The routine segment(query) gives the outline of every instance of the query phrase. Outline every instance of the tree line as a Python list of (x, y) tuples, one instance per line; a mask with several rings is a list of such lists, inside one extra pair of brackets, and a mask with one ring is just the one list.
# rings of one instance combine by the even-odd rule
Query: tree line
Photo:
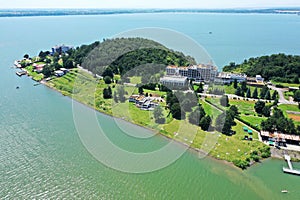
[(239, 64), (232, 62), (228, 65), (224, 66), (223, 71), (232, 72), (240, 72), (244, 73), (248, 76), (254, 77), (256, 75), (261, 75), (267, 80), (272, 80), (280, 82), (293, 83), (299, 83), (300, 65), (300, 56), (296, 55), (288, 55), (280, 53), (281, 54), (276, 54), (263, 56), (259, 57), (246, 59), (243, 63)]

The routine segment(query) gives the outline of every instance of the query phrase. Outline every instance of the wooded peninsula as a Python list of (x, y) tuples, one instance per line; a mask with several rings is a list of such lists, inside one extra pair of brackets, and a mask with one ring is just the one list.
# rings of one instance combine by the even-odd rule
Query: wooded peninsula
[[(243, 169), (260, 160), (271, 156), (269, 141), (275, 142), (273, 146), (285, 148), (284, 145), (299, 145), (300, 140), (271, 140), (272, 136), (264, 134), (279, 133), (286, 135), (290, 135), (295, 138), (300, 135), (300, 92), (299, 88), (300, 56), (296, 56), (281, 54), (251, 58), (240, 64), (231, 63), (223, 68), (223, 72), (216, 73), (212, 80), (208, 81), (199, 80), (188, 73), (194, 69), (210, 70), (215, 73), (213, 67), (202, 65), (197, 66), (195, 59), (182, 53), (170, 49), (155, 41), (142, 38), (116, 38), (81, 46), (76, 48), (64, 45), (54, 47), (49, 51), (41, 51), (37, 56), (31, 57), (26, 54), (22, 60), (16, 61), (15, 65), (34, 79), (70, 97), (103, 113), (108, 114), (151, 129), (167, 137), (185, 144), (198, 151), (202, 151), (203, 147), (207, 146), (205, 138), (214, 135), (218, 136), (216, 142), (209, 153), (212, 157), (230, 162)], [(181, 87), (177, 89), (163, 83), (163, 78), (167, 81), (174, 81), (179, 84), (183, 81)], [(175, 70), (173, 77), (169, 75), (170, 71), (166, 72), (166, 68)]]

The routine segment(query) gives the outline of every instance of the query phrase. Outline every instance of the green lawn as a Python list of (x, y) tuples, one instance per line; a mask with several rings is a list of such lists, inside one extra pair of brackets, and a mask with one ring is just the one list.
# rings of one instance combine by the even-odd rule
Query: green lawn
[[(221, 136), (218, 141), (217, 145), (211, 153), (214, 157), (218, 157), (218, 158), (230, 161), (232, 161), (238, 158), (239, 159), (244, 160), (249, 157), (250, 153), (255, 150), (258, 151), (258, 149), (263, 147), (265, 145), (264, 144), (256, 140), (252, 141), (243, 140), (244, 136), (248, 134), (243, 131), (243, 125), (237, 121), (237, 125), (232, 129), (236, 131), (236, 134), (232, 136), (229, 137), (225, 135), (221, 135)], [(257, 138), (257, 134), (253, 131), (253, 138)]]
[(282, 111), (286, 112), (287, 111), (291, 111), (300, 112), (300, 110), (297, 105), (292, 105), (282, 104), (278, 106)]
[(141, 83), (141, 77), (139, 76), (134, 76), (130, 78), (130, 83), (134, 84), (138, 84)]
[(44, 75), (40, 73), (35, 72), (32, 65), (29, 66), (28, 65), (25, 69), (27, 70), (29, 76), (31, 76), (33, 80), (37, 81), (41, 81), (44, 77)]
[(246, 115), (240, 114), (240, 118), (254, 126), (255, 126), (259, 129), (261, 129), (261, 123), (262, 121), (267, 119), (266, 117), (262, 117), (250, 115)]
[[(226, 94), (235, 94), (236, 89), (233, 86), (233, 84), (229, 85), (216, 85), (210, 86), (210, 90), (215, 89), (217, 89), (224, 90)], [(256, 87), (254, 86), (247, 85), (248, 88), (250, 88), (251, 94), (251, 96)], [(257, 87), (258, 91), (258, 96), (260, 93), (261, 88)], [(270, 90), (270, 91), (271, 97), (274, 92), (274, 90)], [(238, 84), (238, 86), (241, 86), (241, 84)]]
[(235, 100), (230, 99), (229, 103), (230, 105), (234, 105), (237, 106), (238, 109), (241, 114), (250, 115), (256, 115), (256, 113), (254, 107), (256, 102), (254, 101)]
[(289, 83), (285, 83), (281, 82), (272, 81), (271, 80), (272, 84), (277, 85), (281, 85), (285, 87), (300, 87), (300, 84)]
[(284, 96), (286, 100), (289, 100), (289, 98), (294, 96), (294, 93), (291, 91), (286, 91), (288, 92), (284, 92)]
[(297, 115), (293, 114), (288, 114), (287, 111), (300, 112), (300, 110), (297, 105), (293, 105), (281, 104), (280, 106), (279, 104), (279, 108), (284, 112), (282, 113), (286, 116), (284, 117), (291, 118), (292, 118), (295, 124), (295, 125), (299, 125), (300, 127), (300, 115), (296, 114)]

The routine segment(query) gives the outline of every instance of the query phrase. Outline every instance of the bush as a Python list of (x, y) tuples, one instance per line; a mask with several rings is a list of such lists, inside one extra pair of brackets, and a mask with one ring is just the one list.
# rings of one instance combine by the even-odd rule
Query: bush
[(233, 164), (238, 167), (244, 170), (245, 169), (249, 166), (249, 162), (245, 160), (237, 159), (233, 161)]
[(252, 158), (255, 162), (259, 162), (260, 157), (257, 155), (253, 155), (255, 154), (251, 155), (251, 160)]
[(280, 88), (284, 88), (284, 86), (280, 84), (276, 84), (275, 87)]
[(104, 79), (105, 84), (111, 84), (112, 82), (111, 77), (109, 76), (105, 76)]

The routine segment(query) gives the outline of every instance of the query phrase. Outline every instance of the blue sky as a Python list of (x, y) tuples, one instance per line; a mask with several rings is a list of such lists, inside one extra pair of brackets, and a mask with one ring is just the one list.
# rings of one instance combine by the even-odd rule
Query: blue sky
[(300, 0), (0, 0), (0, 8), (255, 8), (278, 7), (300, 7)]

